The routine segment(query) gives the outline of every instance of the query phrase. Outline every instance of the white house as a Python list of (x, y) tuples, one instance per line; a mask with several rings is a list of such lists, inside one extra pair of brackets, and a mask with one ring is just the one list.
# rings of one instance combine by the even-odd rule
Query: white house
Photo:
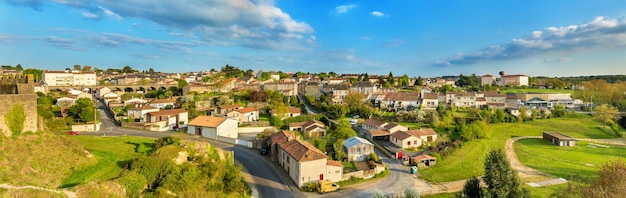
[(167, 107), (169, 105), (174, 106), (174, 105), (176, 101), (175, 99), (155, 99), (157, 100), (150, 101), (150, 103), (148, 105), (158, 108), (162, 108), (160, 109)]
[(252, 107), (248, 107), (248, 108), (237, 109), (236, 111), (238, 114), (238, 116), (239, 122), (244, 123), (256, 121), (260, 120), (259, 119), (259, 111)]
[(238, 124), (236, 120), (223, 117), (205, 116), (199, 116), (188, 123), (188, 128), (187, 133), (194, 135), (200, 135), (207, 138), (213, 139), (217, 139), (218, 136), (230, 138), (238, 138), (238, 134), (237, 132), (238, 128)]
[(171, 110), (166, 110), (151, 112), (147, 113), (144, 118), (144, 122), (149, 123), (164, 122), (160, 128), (166, 128), (166, 130), (173, 130), (178, 128), (185, 127), (189, 121), (188, 120), (188, 112), (184, 109), (173, 109)]
[(350, 138), (349, 138), (344, 141), (344, 151), (347, 155), (348, 160), (351, 161), (363, 161), (369, 159), (370, 153), (375, 152), (374, 150), (374, 146), (372, 143), (365, 139), (355, 136)]
[(100, 99), (103, 99), (104, 95), (108, 93), (111, 93), (112, 92), (110, 88), (106, 87), (103, 87), (96, 90), (96, 97)]
[(422, 146), (426, 142), (431, 142), (436, 140), (437, 136), (436, 132), (428, 127), (427, 129), (413, 130), (396, 132), (391, 134), (389, 141), (394, 144), (402, 148), (409, 148)]
[(143, 118), (146, 114), (151, 112), (155, 112), (159, 111), (159, 108), (147, 105), (142, 105), (142, 106), (131, 109), (130, 108), (127, 112), (129, 118), (138, 118), (143, 120)]
[(42, 75), (43, 81), (50, 86), (82, 86), (80, 85), (88, 86), (92, 86), (96, 85), (96, 76), (95, 72), (84, 72), (75, 70), (75, 71), (68, 70), (60, 71), (53, 71), (45, 70)]
[(328, 156), (311, 144), (305, 141), (296, 139), (281, 143), (278, 143), (277, 152), (278, 163), (288, 174), (291, 179), (295, 182), (298, 187), (300, 187), (309, 182), (316, 182), (322, 180), (340, 181), (343, 174), (343, 167), (340, 162), (333, 161), (327, 159)]

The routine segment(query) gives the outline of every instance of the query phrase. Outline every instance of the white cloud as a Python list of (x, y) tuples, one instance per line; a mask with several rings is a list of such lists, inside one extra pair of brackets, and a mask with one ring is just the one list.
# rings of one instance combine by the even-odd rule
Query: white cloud
[(357, 7), (355, 4), (349, 4), (347, 5), (342, 5), (335, 7), (335, 13), (339, 15), (342, 14), (344, 14)]
[(98, 19), (99, 17), (98, 15), (90, 12), (82, 12), (81, 14), (84, 18), (89, 19)]
[(376, 17), (383, 17), (387, 16), (387, 15), (379, 11), (373, 11), (369, 14)]
[(123, 19), (122, 17), (115, 13), (107, 9), (100, 6), (98, 6), (98, 7), (105, 16), (106, 14), (106, 16), (121, 20), (122, 19)]
[[(583, 50), (590, 50), (607, 49), (621, 47), (626, 47), (626, 20), (619, 20), (611, 18), (601, 17), (597, 17), (585, 24), (572, 25), (557, 27), (548, 27), (543, 30), (538, 31), (534, 31), (522, 38), (513, 38), (511, 42), (506, 44), (490, 46), (481, 50), (471, 53), (462, 54), (446, 59), (437, 61), (432, 65), (466, 65), (491, 61), (525, 58), (548, 53), (561, 52), (569, 52)], [(571, 59), (565, 58), (557, 60), (560, 62), (568, 61)], [(556, 60), (550, 60), (552, 63)]]
[[(7, 0), (11, 5), (30, 6), (38, 10), (49, 3), (56, 3), (74, 7), (81, 9), (85, 12), (93, 13), (118, 19), (129, 18), (137, 18), (147, 20), (164, 26), (169, 30), (179, 30), (185, 32), (198, 32), (198, 36), (205, 40), (212, 40), (229, 43), (231, 45), (244, 46), (256, 48), (289, 49), (303, 49), (312, 45), (310, 37), (314, 31), (310, 25), (304, 22), (297, 21), (275, 5), (274, 1), (268, 0), (255, 1), (251, 0), (231, 0), (227, 1), (211, 0), (206, 1), (190, 0), (163, 1), (145, 0), (127, 0), (122, 3), (114, 0), (28, 0), (24, 2), (16, 0)], [(353, 8), (347, 6), (348, 10)]]

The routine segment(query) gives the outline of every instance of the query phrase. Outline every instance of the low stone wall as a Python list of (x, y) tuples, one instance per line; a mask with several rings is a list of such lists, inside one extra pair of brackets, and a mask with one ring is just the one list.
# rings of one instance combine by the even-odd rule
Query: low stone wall
[(94, 130), (94, 124), (88, 124), (76, 125), (72, 125), (72, 131), (87, 132), (95, 132), (100, 131), (101, 123), (96, 123), (95, 126), (96, 130)]
[(238, 127), (237, 132), (240, 133), (260, 133), (265, 131), (263, 130), (270, 129), (276, 131), (278, 130), (275, 127), (271, 126), (269, 127)]

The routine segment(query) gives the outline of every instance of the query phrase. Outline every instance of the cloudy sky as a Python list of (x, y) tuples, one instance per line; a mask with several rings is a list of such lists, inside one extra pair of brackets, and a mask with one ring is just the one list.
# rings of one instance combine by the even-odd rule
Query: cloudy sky
[(497, 73), (502, 70), (509, 74), (556, 76), (626, 74), (626, 0), (589, 1), (573, 0), (485, 1), (481, 0), (465, 1), (378, 1), (246, 0), (0, 0), (0, 65), (15, 65), (19, 63), (24, 67), (60, 70), (77, 64), (103, 68), (121, 68), (127, 64), (142, 71), (151, 68), (159, 71), (174, 72), (198, 71), (221, 67), (228, 64), (244, 69), (316, 72), (388, 74), (431, 77), (446, 75)]

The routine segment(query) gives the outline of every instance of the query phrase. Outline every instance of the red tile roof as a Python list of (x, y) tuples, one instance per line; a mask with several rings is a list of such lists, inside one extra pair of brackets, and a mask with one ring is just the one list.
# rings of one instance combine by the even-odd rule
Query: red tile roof
[(174, 99), (157, 99), (152, 101), (151, 100), (150, 104), (161, 104), (174, 103), (177, 101)]
[(425, 128), (417, 130), (413, 130), (405, 131), (410, 134), (418, 137), (423, 136), (433, 135), (437, 135), (437, 134), (433, 129), (429, 128)]
[(187, 125), (194, 126), (213, 127), (214, 128), (218, 126), (226, 120), (227, 118), (222, 117), (206, 116), (199, 116), (192, 121)]
[(256, 111), (256, 109), (252, 107), (247, 107), (249, 108), (244, 108), (236, 110), (238, 112), (243, 114), (244, 113), (248, 113)]
[(331, 160), (327, 160), (327, 165), (340, 167), (344, 167), (342, 163), (338, 161)]
[(296, 137), (294, 133), (282, 130), (278, 132), (272, 134), (269, 139), (272, 144), (276, 144), (288, 142), (288, 141), (296, 139)]
[(363, 122), (363, 124), (364, 124), (375, 127), (380, 127), (386, 123), (378, 120), (372, 119), (368, 119)]
[(324, 153), (309, 143), (305, 141), (301, 140), (293, 140), (288, 142), (280, 144), (279, 145), (284, 151), (298, 162), (318, 160), (321, 159), (325, 159), (328, 157)]

